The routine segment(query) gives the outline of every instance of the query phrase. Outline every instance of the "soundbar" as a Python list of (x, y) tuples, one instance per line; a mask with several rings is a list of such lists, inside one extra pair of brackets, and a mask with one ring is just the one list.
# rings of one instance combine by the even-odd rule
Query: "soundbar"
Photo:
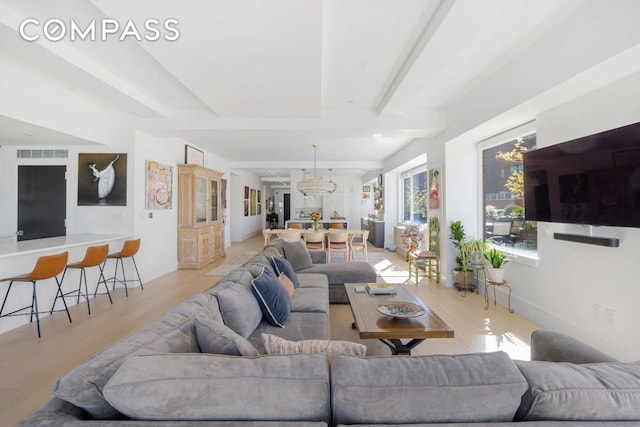
[(554, 239), (596, 245), (610, 247), (619, 247), (619, 238), (596, 237), (581, 235), (568, 234), (560, 233), (554, 233)]

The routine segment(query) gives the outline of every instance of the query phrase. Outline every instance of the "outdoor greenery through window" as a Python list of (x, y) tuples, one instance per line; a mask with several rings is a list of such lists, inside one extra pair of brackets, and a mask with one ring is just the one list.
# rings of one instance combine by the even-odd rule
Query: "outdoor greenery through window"
[(536, 133), (531, 133), (483, 150), (483, 167), (484, 237), (492, 243), (518, 251), (529, 253), (537, 253), (537, 223), (533, 221), (525, 221), (524, 188), (522, 153), (536, 148)]
[(427, 223), (427, 213), (429, 192), (426, 167), (422, 166), (406, 173), (402, 175), (402, 215), (403, 221), (411, 221), (419, 223)]

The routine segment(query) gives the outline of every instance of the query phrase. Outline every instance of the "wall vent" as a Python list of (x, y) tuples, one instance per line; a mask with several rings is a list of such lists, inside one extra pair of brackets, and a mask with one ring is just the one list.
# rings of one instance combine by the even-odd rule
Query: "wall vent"
[(28, 150), (24, 149), (25, 150), (17, 150), (17, 157), (20, 158), (46, 159), (53, 158), (68, 158), (68, 150), (64, 149), (32, 149)]

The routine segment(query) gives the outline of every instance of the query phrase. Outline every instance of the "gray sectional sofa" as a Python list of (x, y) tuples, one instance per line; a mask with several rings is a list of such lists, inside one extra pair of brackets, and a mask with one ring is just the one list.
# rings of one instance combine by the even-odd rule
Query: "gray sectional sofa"
[(214, 287), (171, 310), (155, 322), (102, 351), (61, 378), (53, 387), (54, 398), (18, 426), (158, 426), (162, 427), (193, 426), (230, 427), (359, 425), (364, 426), (506, 426), (520, 423), (529, 426), (640, 426), (640, 365), (620, 363), (568, 337), (546, 331), (536, 331), (532, 338), (532, 356), (540, 360), (531, 362), (513, 361), (503, 352), (437, 356), (377, 357), (335, 356), (330, 363), (325, 354), (265, 354), (260, 337), (263, 332), (293, 340), (328, 339), (330, 335), (328, 312), (328, 279), (324, 274), (298, 273), (299, 285), (290, 301), (290, 311), (284, 328), (273, 326), (263, 313), (252, 290), (252, 281), (270, 267), (271, 259), (287, 251), (271, 244), (242, 267), (233, 271)]

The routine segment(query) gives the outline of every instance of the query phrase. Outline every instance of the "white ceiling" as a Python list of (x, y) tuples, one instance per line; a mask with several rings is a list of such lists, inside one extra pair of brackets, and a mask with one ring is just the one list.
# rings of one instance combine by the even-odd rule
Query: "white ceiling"
[[(135, 127), (158, 137), (177, 137), (215, 153), (236, 167), (253, 170), (262, 175), (285, 175), (290, 168), (310, 168), (313, 157), (312, 144), (318, 144), (318, 167), (343, 169), (345, 174), (380, 168), (385, 160), (417, 138), (432, 137), (447, 129), (447, 108), (580, 6), (583, 0), (138, 0), (63, 0), (52, 2), (36, 0), (0, 0), (0, 66), (4, 60), (57, 86), (73, 91), (108, 109), (129, 116)], [(53, 17), (86, 26), (93, 19), (112, 18), (124, 25), (130, 18), (144, 35), (144, 20), (177, 18), (180, 35), (178, 41), (119, 41), (115, 35), (107, 41), (48, 41), (26, 42), (17, 34), (19, 23), (29, 16), (44, 21)], [(0, 145), (92, 143), (76, 136), (61, 137), (59, 132), (34, 125), (0, 116)], [(29, 32), (38, 33), (34, 25)]]

